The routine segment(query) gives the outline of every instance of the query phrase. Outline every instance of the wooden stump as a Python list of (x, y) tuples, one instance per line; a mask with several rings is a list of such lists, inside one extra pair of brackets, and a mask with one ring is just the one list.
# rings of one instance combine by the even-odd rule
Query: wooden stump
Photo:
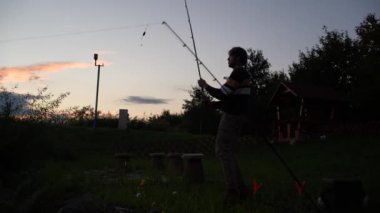
[(165, 168), (164, 161), (165, 157), (165, 153), (151, 153), (149, 154), (151, 158), (152, 164), (153, 169), (160, 170), (164, 170)]
[(203, 183), (204, 181), (204, 175), (202, 163), (202, 159), (204, 155), (201, 153), (188, 153), (182, 155), (182, 159), (185, 161), (185, 165), (183, 175), (184, 180), (190, 183)]
[(183, 161), (181, 157), (183, 155), (179, 153), (168, 153), (167, 156), (169, 167), (178, 175), (182, 175), (183, 171)]
[(125, 169), (129, 168), (128, 167), (129, 162), (131, 158), (131, 154), (127, 153), (116, 153), (114, 156), (117, 161), (118, 167)]
[(364, 207), (365, 193), (363, 189), (361, 181), (356, 179), (323, 179), (322, 183), (321, 198), (323, 202), (324, 206), (328, 212), (346, 212), (344, 213), (362, 212)]

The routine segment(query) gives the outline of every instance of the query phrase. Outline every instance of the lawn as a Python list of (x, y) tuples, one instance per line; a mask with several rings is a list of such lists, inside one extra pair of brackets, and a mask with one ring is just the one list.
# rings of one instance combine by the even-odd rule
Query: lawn
[[(10, 130), (1, 144), (1, 166), (3, 173), (0, 180), (0, 212), (55, 212), (70, 200), (77, 199), (92, 206), (92, 208), (105, 211), (115, 207), (132, 209), (136, 212), (146, 212), (153, 208), (160, 208), (165, 212), (314, 212), (311, 204), (304, 196), (298, 194), (294, 183), (280, 162), (265, 143), (253, 139), (246, 140), (238, 145), (238, 158), (247, 183), (252, 187), (254, 180), (263, 187), (248, 201), (231, 209), (225, 209), (222, 205), (224, 190), (223, 174), (219, 162), (212, 153), (213, 143), (211, 136), (200, 136), (183, 133), (155, 132), (138, 130), (124, 131), (112, 129), (102, 129), (94, 130), (85, 128), (33, 127), (27, 126), (22, 128), (18, 127)], [(323, 178), (360, 178), (369, 197), (370, 212), (378, 212), (380, 197), (379, 171), (375, 165), (380, 161), (378, 137), (360, 137), (328, 136), (325, 141), (315, 140), (300, 142), (294, 145), (282, 144), (275, 145), (278, 150), (298, 176), (301, 181), (305, 181), (305, 189), (316, 200), (319, 195)], [(152, 169), (148, 153), (157, 151), (169, 152), (173, 151), (190, 152), (201, 151), (206, 154), (203, 163), (206, 181), (202, 184), (188, 184), (170, 170), (159, 172)], [(118, 152), (131, 152), (133, 156), (126, 169), (119, 167), (113, 155)]]

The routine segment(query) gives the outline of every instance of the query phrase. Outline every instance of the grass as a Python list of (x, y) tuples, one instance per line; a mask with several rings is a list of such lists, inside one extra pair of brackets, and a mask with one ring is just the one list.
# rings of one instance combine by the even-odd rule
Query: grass
[[(141, 148), (144, 152), (157, 151), (165, 151), (173, 146), (187, 146), (187, 150), (196, 150), (201, 146), (191, 147), (191, 143), (197, 143), (210, 137), (179, 133), (152, 132), (146, 131), (123, 131), (108, 129), (95, 130), (82, 128), (58, 128), (54, 127), (38, 132), (33, 140), (43, 144), (43, 150), (28, 144), (30, 154), (26, 163), (26, 169), (9, 172), (16, 178), (12, 181), (3, 180), (4, 188), (13, 192), (11, 197), (1, 197), (2, 210), (25, 209), (32, 209), (36, 212), (56, 212), (65, 200), (84, 194), (90, 194), (98, 199), (103, 209), (110, 204), (117, 206), (134, 208), (137, 212), (145, 212), (153, 207), (160, 207), (166, 212), (313, 212), (311, 204), (302, 196), (298, 195), (293, 181), (269, 147), (261, 143), (245, 143), (238, 146), (238, 158), (247, 183), (251, 185), (254, 180), (263, 185), (262, 189), (249, 201), (232, 209), (225, 210), (222, 205), (224, 191), (223, 174), (219, 162), (213, 154), (208, 154), (203, 161), (206, 182), (199, 185), (190, 185), (183, 182), (181, 178), (169, 172), (159, 173), (151, 169), (150, 161), (145, 153), (137, 152), (131, 161), (127, 171), (118, 167), (113, 155), (119, 151), (137, 151)], [(306, 183), (305, 188), (314, 198), (318, 197), (323, 178), (355, 177), (361, 179), (370, 198), (370, 207), (374, 213), (378, 206), (380, 187), (378, 180), (380, 175), (375, 165), (380, 159), (378, 152), (379, 148), (379, 137), (354, 138), (332, 137), (324, 141), (305, 141), (292, 146), (285, 144), (276, 145), (276, 147), (302, 181)], [(33, 162), (33, 152), (41, 156), (35, 157), (37, 163)], [(130, 174), (139, 175), (131, 181)]]

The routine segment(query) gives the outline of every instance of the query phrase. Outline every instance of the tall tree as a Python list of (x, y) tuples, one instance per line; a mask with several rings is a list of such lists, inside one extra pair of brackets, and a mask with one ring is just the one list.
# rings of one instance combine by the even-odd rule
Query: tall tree
[(206, 93), (202, 94), (200, 87), (193, 87), (189, 92), (190, 100), (185, 99), (182, 108), (184, 110), (183, 119), (183, 127), (188, 131), (194, 133), (199, 133), (200, 119), (202, 119), (202, 133), (205, 134), (216, 133), (217, 128), (220, 117), (220, 113), (216, 109), (211, 107), (206, 104), (209, 103), (214, 99)]
[(352, 96), (355, 108), (360, 112), (361, 116), (371, 120), (380, 120), (380, 113), (378, 107), (380, 103), (380, 63), (380, 21), (376, 18), (374, 14), (369, 14), (360, 25), (355, 29), (358, 36), (359, 49), (361, 58), (359, 68), (355, 71), (354, 86), (354, 90)]
[(16, 115), (18, 115), (22, 114), (23, 109), (25, 111), (27, 107), (28, 101), (28, 96), (23, 94), (19, 94), (14, 91), (17, 87), (12, 88), (8, 89), (2, 86), (0, 86), (0, 119), (10, 120), (15, 118)]
[(260, 96), (265, 95), (262, 93), (265, 93), (269, 83), (271, 75), (270, 74), (269, 69), (271, 65), (268, 60), (268, 59), (264, 57), (262, 50), (255, 50), (251, 48), (249, 48), (248, 50), (247, 48), (248, 58), (247, 69), (251, 76), (252, 84), (252, 88), (256, 96)]
[(300, 84), (310, 84), (328, 86), (344, 92), (352, 100), (354, 113), (359, 119), (370, 120), (376, 120), (380, 119), (380, 112), (377, 107), (380, 101), (380, 87), (378, 83), (380, 80), (380, 23), (374, 14), (369, 14), (360, 25), (356, 28), (357, 38), (353, 39), (348, 36), (347, 32), (337, 31), (329, 31), (324, 27), (324, 35), (320, 37), (319, 43), (305, 52), (300, 52), (299, 61), (292, 64), (289, 69), (289, 72), (292, 82)]
[(256, 100), (260, 102), (265, 105), (267, 104), (279, 82), (289, 82), (289, 78), (287, 74), (283, 71), (270, 71), (271, 64), (270, 64), (268, 59), (264, 57), (262, 50), (255, 50), (250, 48), (247, 49), (248, 57), (247, 69), (251, 76), (252, 84), (253, 95), (255, 96)]
[(307, 49), (306, 52), (300, 52), (299, 57), (299, 61), (292, 64), (289, 69), (290, 78), (293, 83), (302, 84), (311, 84), (331, 87), (346, 92), (350, 91), (352, 84), (353, 72), (357, 69), (359, 60), (359, 54), (357, 42), (349, 37), (347, 32), (335, 31), (337, 30), (328, 31), (327, 27), (323, 27), (324, 35), (319, 38), (319, 43), (310, 49)]
[(374, 14), (369, 14), (364, 20), (355, 30), (359, 38), (359, 42), (361, 47), (361, 50), (364, 51), (363, 54), (364, 57), (368, 57), (374, 55), (378, 55), (380, 52), (380, 24), (379, 19), (376, 18)]

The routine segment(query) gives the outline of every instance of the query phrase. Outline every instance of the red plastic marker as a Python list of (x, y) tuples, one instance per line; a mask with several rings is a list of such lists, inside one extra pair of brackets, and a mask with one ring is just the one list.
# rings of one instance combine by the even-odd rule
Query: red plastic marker
[(255, 194), (261, 189), (262, 185), (263, 184), (258, 184), (255, 179), (253, 182), (253, 194)]
[(305, 186), (305, 181), (303, 181), (301, 185), (296, 181), (295, 180), (295, 185), (299, 196), (300, 194), (300, 197), (303, 193), (303, 190)]

